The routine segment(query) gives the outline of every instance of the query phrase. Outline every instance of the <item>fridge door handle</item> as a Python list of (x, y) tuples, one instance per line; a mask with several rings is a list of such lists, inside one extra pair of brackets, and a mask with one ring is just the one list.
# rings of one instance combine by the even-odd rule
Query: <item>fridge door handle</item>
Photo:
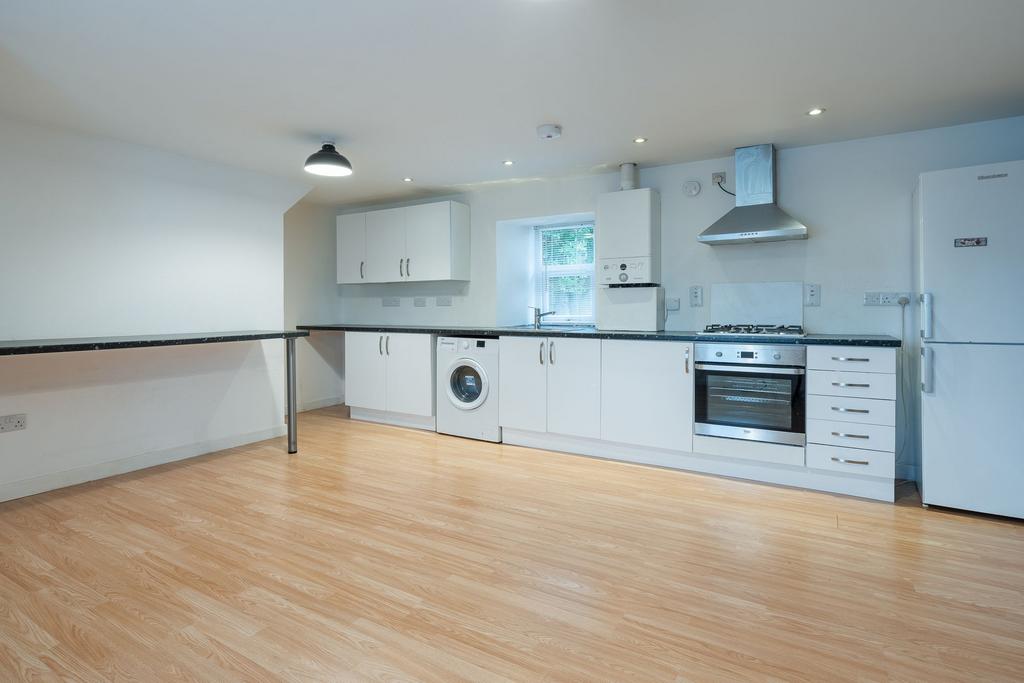
[(933, 295), (929, 292), (920, 294), (921, 314), (921, 326), (920, 335), (922, 339), (931, 339), (934, 335), (933, 310)]
[(921, 389), (922, 393), (933, 393), (934, 373), (934, 365), (933, 350), (926, 346), (921, 349), (921, 365), (920, 369), (921, 381)]

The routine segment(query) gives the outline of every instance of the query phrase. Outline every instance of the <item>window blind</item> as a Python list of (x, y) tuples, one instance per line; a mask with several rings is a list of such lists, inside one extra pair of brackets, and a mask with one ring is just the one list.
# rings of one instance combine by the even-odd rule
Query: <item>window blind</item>
[(594, 259), (594, 227), (592, 223), (560, 226), (545, 226), (536, 228), (535, 259), (536, 305), (555, 314), (544, 318), (548, 322), (589, 323), (594, 322), (594, 286), (595, 282)]

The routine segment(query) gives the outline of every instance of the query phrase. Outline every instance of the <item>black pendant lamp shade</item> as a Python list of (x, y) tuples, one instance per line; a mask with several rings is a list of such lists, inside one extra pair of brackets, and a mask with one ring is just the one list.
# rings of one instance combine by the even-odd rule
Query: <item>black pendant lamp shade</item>
[(304, 168), (308, 173), (324, 176), (348, 176), (352, 174), (352, 167), (347, 158), (340, 154), (332, 143), (323, 143), (322, 148), (307, 158)]

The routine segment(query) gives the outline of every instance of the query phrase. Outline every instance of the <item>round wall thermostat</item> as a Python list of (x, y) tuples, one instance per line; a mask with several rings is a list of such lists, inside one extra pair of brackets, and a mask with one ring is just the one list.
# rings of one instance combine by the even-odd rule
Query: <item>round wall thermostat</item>
[(685, 195), (689, 197), (696, 197), (701, 191), (701, 185), (699, 181), (695, 180), (688, 180), (683, 184), (682, 188)]

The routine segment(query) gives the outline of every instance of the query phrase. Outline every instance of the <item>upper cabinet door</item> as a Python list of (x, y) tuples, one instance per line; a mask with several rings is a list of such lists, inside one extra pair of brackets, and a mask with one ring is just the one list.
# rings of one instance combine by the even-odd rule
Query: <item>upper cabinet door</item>
[(416, 281), (446, 280), (451, 279), (452, 255), (451, 202), (446, 201), (406, 207), (406, 279)]
[(407, 211), (403, 208), (366, 212), (366, 251), (365, 282), (396, 282), (405, 280), (406, 236), (405, 219)]
[(499, 422), (503, 428), (528, 430), (543, 433), (547, 428), (547, 402), (546, 379), (548, 339), (529, 335), (528, 336), (501, 337), (499, 341)]
[(693, 404), (693, 345), (689, 343), (615, 340), (602, 340), (601, 396), (602, 400), (601, 438), (607, 441), (688, 452), (692, 450)]
[(338, 216), (336, 221), (337, 237), (337, 283), (342, 284), (366, 282), (366, 213), (356, 213)]
[[(591, 339), (549, 338), (547, 353), (547, 424), (548, 432), (581, 437), (601, 438), (601, 339)], [(508, 381), (508, 375), (502, 372), (501, 379), (503, 384)]]

